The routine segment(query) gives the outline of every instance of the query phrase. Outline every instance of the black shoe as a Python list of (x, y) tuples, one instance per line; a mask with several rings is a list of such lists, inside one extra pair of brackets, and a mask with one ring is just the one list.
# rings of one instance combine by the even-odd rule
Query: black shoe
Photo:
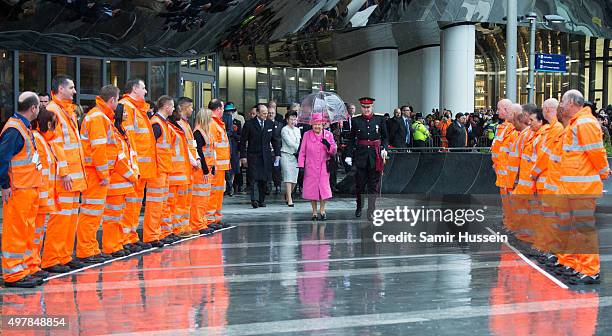
[(355, 213), (355, 217), (360, 218), (362, 214), (362, 209), (358, 208), (359, 209), (356, 209)]
[(568, 278), (568, 282), (573, 285), (585, 285), (598, 284), (601, 282), (600, 275), (601, 274), (597, 274), (593, 276), (589, 276), (581, 273), (575, 273), (577, 274), (569, 277)]
[(151, 247), (147, 245), (151, 245), (150, 244), (142, 242), (143, 241), (138, 241), (134, 243), (134, 244), (139, 246), (144, 249), (150, 248)]
[(94, 264), (101, 263), (105, 261), (105, 259), (104, 259), (98, 255), (93, 255), (95, 256), (92, 256), (84, 258), (79, 258), (78, 261), (79, 261), (86, 264)]
[(265, 202), (258, 202), (258, 206), (261, 207), (266, 207), (267, 206)]
[(74, 259), (66, 264), (64, 265), (68, 266), (71, 270), (77, 270), (88, 266), (84, 263)]
[(126, 255), (125, 250), (121, 250), (111, 253), (112, 257), (116, 258), (125, 257)]
[(579, 272), (576, 271), (572, 268), (568, 266), (559, 266), (555, 268), (554, 273), (561, 276), (565, 276), (570, 277), (575, 275)]
[(227, 228), (231, 227), (231, 225), (224, 222), (220, 222), (222, 223), (218, 223), (220, 224), (222, 228)]
[(313, 216), (312, 214), (311, 220), (313, 221), (317, 221), (318, 219), (318, 217), (315, 213)]
[(199, 233), (203, 235), (208, 235), (213, 234), (215, 230), (210, 228), (206, 228), (206, 229), (199, 230)]
[(134, 253), (142, 251), (142, 248), (135, 244), (127, 244), (122, 247), (127, 250), (128, 250), (132, 253)]
[(39, 270), (39, 271), (31, 275), (33, 277), (41, 279), (45, 279), (49, 277), (50, 275), (50, 273), (43, 270)]
[(367, 217), (369, 221), (372, 221), (374, 219), (373, 210), (372, 212), (370, 211), (367, 212)]
[(57, 274), (63, 273), (67, 273), (71, 271), (70, 267), (60, 264), (58, 264), (47, 268), (43, 268), (44, 271), (51, 273), (59, 273)]
[(319, 220), (324, 221), (326, 221), (327, 217), (326, 218), (326, 213), (321, 213), (319, 216)]
[(138, 244), (135, 243), (135, 245), (139, 246), (141, 249), (143, 251), (151, 249), (153, 247), (150, 243), (146, 243)]
[(165, 245), (164, 243), (158, 240), (154, 241), (153, 240), (150, 244), (152, 247), (161, 248)]
[(218, 223), (213, 223), (209, 225), (209, 228), (211, 228), (216, 231), (221, 229), (224, 227)]
[(4, 285), (5, 287), (20, 288), (31, 288), (39, 286), (43, 284), (43, 280), (39, 278), (28, 275), (28, 276), (25, 277), (17, 281), (13, 282), (5, 282)]
[(112, 255), (104, 253), (101, 253), (97, 256), (99, 256), (105, 260), (106, 261), (111, 260), (113, 259)]
[(176, 234), (173, 233), (168, 236), (169, 237), (175, 242), (183, 240), (185, 238), (176, 235)]
[(293, 202), (292, 204), (288, 204), (287, 202), (287, 206), (290, 207), (294, 207), (294, 206)]
[(251, 201), (251, 205), (253, 209), (254, 208), (255, 209), (259, 207), (258, 203), (255, 201)]
[(163, 238), (159, 240), (162, 243), (166, 245), (169, 245), (173, 243), (174, 241), (173, 239), (168, 236), (168, 237)]

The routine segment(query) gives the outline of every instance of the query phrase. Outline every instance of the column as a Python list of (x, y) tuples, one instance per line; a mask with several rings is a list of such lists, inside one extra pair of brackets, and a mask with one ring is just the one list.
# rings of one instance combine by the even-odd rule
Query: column
[(381, 115), (385, 113), (392, 114), (393, 110), (398, 104), (398, 54), (397, 49), (382, 49), (364, 53), (338, 62), (337, 82), (338, 84), (338, 93), (345, 102), (350, 103), (357, 104), (357, 99), (364, 96), (368, 96), (376, 99), (374, 106), (374, 112)]
[(415, 111), (424, 115), (431, 113), (431, 110), (439, 108), (440, 98), (440, 45), (433, 45), (431, 46), (425, 46), (419, 49), (400, 55), (398, 65), (399, 72), (398, 77), (398, 87), (399, 105), (412, 105)]
[(459, 112), (466, 113), (472, 113), (474, 109), (475, 67), (475, 26), (471, 23), (461, 23), (463, 24), (452, 25), (442, 29), (441, 34), (441, 54), (440, 71), (441, 75), (440, 86), (440, 109), (446, 108), (452, 111), (453, 115)]

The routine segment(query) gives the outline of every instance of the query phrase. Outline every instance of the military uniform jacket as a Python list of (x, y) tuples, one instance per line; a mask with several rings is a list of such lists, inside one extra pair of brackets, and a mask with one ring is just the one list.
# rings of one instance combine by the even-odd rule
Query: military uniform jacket
[(358, 168), (364, 168), (370, 165), (370, 167), (375, 167), (377, 153), (374, 146), (359, 144), (360, 141), (365, 140), (373, 141), (377, 140), (381, 141), (381, 149), (387, 149), (388, 145), (388, 136), (386, 123), (383, 117), (374, 114), (373, 119), (367, 120), (362, 116), (357, 116), (352, 118), (352, 125), (349, 137), (349, 156), (352, 157), (353, 165)]

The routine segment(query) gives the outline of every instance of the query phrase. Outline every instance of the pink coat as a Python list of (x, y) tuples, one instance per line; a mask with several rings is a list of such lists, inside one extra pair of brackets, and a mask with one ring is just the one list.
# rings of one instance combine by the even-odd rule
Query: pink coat
[(322, 200), (331, 198), (332, 194), (329, 182), (330, 176), (326, 166), (326, 161), (337, 152), (337, 146), (333, 138), (333, 134), (329, 131), (323, 130), (323, 135), (331, 145), (329, 151), (321, 141), (321, 135), (318, 136), (311, 130), (305, 133), (302, 141), (298, 161), (298, 167), (304, 168), (303, 192), (302, 197), (308, 200)]

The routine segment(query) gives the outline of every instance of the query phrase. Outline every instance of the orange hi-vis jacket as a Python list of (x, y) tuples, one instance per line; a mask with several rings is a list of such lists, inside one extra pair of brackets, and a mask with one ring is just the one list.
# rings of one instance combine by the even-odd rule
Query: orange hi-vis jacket
[[(204, 158), (203, 158), (206, 164), (209, 169), (210, 172), (212, 168), (212, 167), (216, 165), (216, 160), (215, 143), (214, 143), (208, 139), (205, 139), (207, 142), (204, 147), (201, 148), (202, 152), (203, 152)], [(198, 131), (205, 137), (205, 134), (203, 130), (197, 126), (196, 127), (193, 132)]]
[(109, 196), (125, 195), (134, 193), (134, 186), (137, 182), (137, 176), (133, 169), (135, 164), (130, 156), (131, 149), (128, 142), (127, 136), (124, 137), (113, 125), (112, 129), (115, 146), (109, 147), (107, 153), (109, 160), (109, 167), (111, 170), (110, 181), (108, 191)]
[(9, 128), (13, 128), (17, 130), (24, 139), (24, 145), (20, 152), (12, 158), (10, 164), (8, 172), (10, 180), (10, 185), (12, 189), (29, 189), (38, 188), (43, 186), (42, 165), (36, 163), (36, 156), (40, 155), (33, 137), (32, 131), (21, 120), (16, 117), (10, 117), (6, 123), (2, 131), (3, 134)]
[(533, 132), (530, 127), (523, 132), (526, 132), (524, 142), (521, 151), (521, 158), (519, 168), (519, 176), (517, 184), (514, 190), (514, 194), (536, 194), (536, 181), (531, 178), (531, 173), (536, 161), (536, 156), (534, 148), (541, 139), (540, 136), (542, 128), (537, 132)]
[(194, 173), (195, 167), (193, 166), (197, 165), (198, 155), (196, 145), (196, 141), (195, 141), (192, 129), (189, 124), (186, 120), (181, 119), (177, 122), (181, 127), (185, 135), (187, 142), (187, 146), (190, 154), (189, 161), (191, 168), (191, 172)]
[(85, 157), (84, 159), (86, 167), (94, 167), (99, 180), (109, 179), (111, 167), (114, 163), (109, 156), (109, 152), (116, 146), (113, 130), (114, 112), (100, 97), (96, 97), (96, 106), (89, 111), (84, 118), (81, 127), (81, 140)]
[(58, 124), (55, 130), (56, 136), (51, 143), (51, 146), (58, 159), (59, 177), (69, 176), (72, 181), (72, 190), (65, 190), (63, 184), (59, 183), (58, 188), (58, 192), (72, 192), (83, 191), (87, 189), (87, 185), (84, 174), (84, 153), (81, 143), (75, 111), (76, 107), (71, 101), (62, 101), (52, 93), (52, 100), (49, 104), (46, 109), (55, 113), (57, 118)]
[(503, 124), (499, 125), (491, 149), (494, 166), (497, 177), (496, 182), (496, 186), (504, 188), (506, 187), (506, 180), (508, 173), (507, 168), (507, 164), (509, 149), (509, 145), (511, 138), (516, 137), (517, 132), (514, 126), (509, 122), (504, 122)]
[(522, 152), (526, 143), (527, 139), (531, 137), (533, 132), (529, 127), (520, 132), (514, 132), (517, 137), (511, 136), (511, 141), (510, 143), (506, 168), (508, 173), (506, 183), (506, 187), (514, 189), (518, 183), (519, 175), (519, 171), (521, 159)]
[(543, 127), (549, 126), (543, 134), (543, 137), (536, 148), (537, 154), (536, 162), (531, 174), (533, 179), (537, 179), (537, 189), (539, 194), (555, 194), (559, 191), (558, 187), (559, 181), (559, 164), (561, 159), (560, 155), (562, 148), (562, 139), (564, 128), (560, 122), (556, 121)]
[(169, 185), (185, 185), (190, 184), (191, 178), (191, 166), (189, 162), (189, 154), (187, 146), (187, 142), (185, 134), (181, 128), (176, 126), (171, 123), (168, 123), (168, 128), (169, 132), (173, 133), (174, 141), (172, 148), (172, 172), (168, 175)]
[(442, 147), (447, 148), (448, 148), (448, 140), (446, 137), (448, 127), (452, 124), (452, 121), (450, 120), (445, 121), (447, 122), (440, 122), (438, 127), (440, 131), (441, 137), (441, 143)]
[[(491, 157), (495, 168), (496, 165), (500, 156), (501, 148), (501, 144), (503, 140), (505, 132), (505, 129), (511, 124), (507, 122), (500, 124), (497, 127), (494, 139), (490, 148), (491, 153)], [(496, 171), (497, 173), (497, 169), (495, 169)]]
[(143, 101), (137, 101), (133, 99), (127, 94), (119, 101), (123, 105), (128, 117), (122, 124), (127, 134), (131, 147), (137, 154), (137, 161), (139, 174), (141, 178), (148, 179), (157, 178), (156, 148), (155, 144), (156, 142), (153, 131), (151, 127), (151, 122), (147, 115), (150, 105)]
[(602, 131), (599, 123), (592, 115), (589, 108), (585, 107), (570, 119), (569, 123), (564, 132), (560, 168), (560, 193), (564, 195), (595, 195), (600, 196), (603, 192), (603, 185), (602, 180), (608, 177), (610, 170), (605, 149), (603, 143)]
[[(172, 145), (175, 141), (174, 133), (169, 130), (168, 122), (162, 117), (158, 114), (155, 114), (151, 119), (151, 124), (159, 124), (162, 134), (156, 141), (156, 149), (157, 155), (156, 157), (158, 172), (170, 174), (173, 169), (172, 159), (173, 155), (173, 150)], [(141, 172), (142, 174), (142, 167)]]
[(225, 125), (223, 121), (215, 116), (213, 116), (212, 121), (210, 125), (210, 129), (211, 141), (214, 142), (216, 157), (216, 169), (225, 171), (230, 169), (230, 157), (231, 153), (229, 140), (225, 129)]
[(505, 134), (500, 147), (500, 155), (498, 158), (498, 163), (499, 169), (498, 180), (496, 183), (497, 186), (510, 189), (514, 187), (515, 180), (510, 175), (517, 176), (518, 172), (518, 162), (516, 155), (514, 165), (509, 164), (511, 153), (519, 136), (519, 133), (513, 125), (509, 125), (505, 130)]
[(39, 189), (39, 197), (40, 203), (38, 212), (45, 214), (57, 210), (57, 206), (55, 201), (56, 197), (57, 158), (53, 152), (49, 143), (53, 138), (55, 134), (51, 131), (47, 131), (44, 135), (34, 129), (33, 134), (37, 149), (41, 159), (43, 184)]

